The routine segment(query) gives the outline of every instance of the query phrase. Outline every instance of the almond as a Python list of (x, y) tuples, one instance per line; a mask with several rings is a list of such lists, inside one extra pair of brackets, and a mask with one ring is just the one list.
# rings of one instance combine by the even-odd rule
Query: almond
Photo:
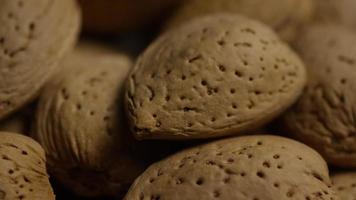
[(3, 200), (26, 199), (36, 200), (43, 199), (54, 200), (55, 198), (49, 180), (46, 169), (46, 164), (45, 153), (41, 146), (31, 138), (19, 134), (4, 132), (0, 132), (0, 199)]
[(356, 35), (351, 31), (338, 26), (328, 25), (317, 25), (308, 28), (300, 37), (297, 48), (305, 62), (307, 66), (308, 74), (308, 83), (302, 96), (295, 106), (283, 117), (283, 124), (292, 136), (318, 150), (330, 164), (346, 167), (356, 167), (356, 137), (354, 134), (356, 127), (354, 122), (356, 106), (356, 81), (354, 77), (356, 77), (355, 67), (356, 63)]
[(129, 200), (156, 199), (185, 200), (202, 199), (206, 200), (215, 199), (227, 200), (236, 199), (243, 200), (266, 199), (280, 200), (291, 199), (311, 199), (319, 200), (326, 199), (330, 200), (337, 199), (333, 190), (329, 188), (330, 182), (326, 163), (318, 153), (305, 145), (289, 139), (266, 135), (264, 136), (247, 136), (222, 140), (185, 150), (151, 166), (135, 181), (124, 199)]
[(270, 0), (267, 2), (264, 0), (185, 0), (181, 7), (174, 13), (172, 17), (168, 20), (167, 25), (170, 28), (176, 27), (180, 25), (188, 22), (194, 18), (209, 15), (220, 13), (225, 13), (240, 14), (260, 21), (268, 25), (277, 31), (280, 36), (287, 41), (292, 41), (299, 31), (299, 28), (311, 21), (313, 16), (315, 7), (314, 0)]
[(75, 42), (80, 25), (80, 11), (75, 0), (4, 0), (0, 2), (1, 11), (0, 22), (1, 20), (0, 35), (0, 119), (17, 110), (35, 98), (44, 84), (56, 70), (59, 61), (71, 48)]
[(65, 58), (61, 65), (64, 70), (53, 78), (46, 86), (41, 96), (37, 113), (35, 137), (45, 149), (47, 155), (49, 170), (59, 181), (79, 195), (88, 197), (106, 195), (115, 195), (128, 188), (131, 183), (144, 169), (143, 163), (132, 155), (131, 148), (132, 143), (125, 125), (125, 121), (122, 115), (123, 111), (122, 105), (123, 85), (132, 64), (130, 57), (112, 50), (102, 50), (101, 47), (91, 48), (84, 46), (79, 46), (73, 53)]
[(132, 130), (138, 139), (184, 139), (218, 137), (226, 135), (237, 135), (252, 129), (258, 128), (271, 120), (293, 104), (301, 92), (306, 80), (304, 65), (296, 54), (284, 43), (277, 36), (271, 29), (256, 21), (237, 15), (215, 15), (198, 19), (178, 29), (165, 34), (152, 44), (139, 58), (129, 79), (126, 95), (126, 108)]

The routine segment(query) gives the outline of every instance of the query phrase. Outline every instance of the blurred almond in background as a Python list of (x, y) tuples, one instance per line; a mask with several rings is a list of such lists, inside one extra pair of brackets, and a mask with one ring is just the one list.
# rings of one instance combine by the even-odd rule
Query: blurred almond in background
[(122, 32), (136, 30), (144, 26), (159, 20), (159, 18), (169, 13), (181, 0), (79, 0), (83, 10), (84, 26), (84, 32), (106, 34)]

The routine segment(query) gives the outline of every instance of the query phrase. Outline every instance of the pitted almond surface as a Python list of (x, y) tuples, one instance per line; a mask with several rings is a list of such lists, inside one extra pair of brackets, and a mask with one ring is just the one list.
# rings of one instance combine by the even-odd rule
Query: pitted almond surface
[(354, 53), (356, 50), (356, 35), (351, 31), (338, 26), (326, 25), (312, 26), (304, 33), (302, 34), (297, 48), (305, 62), (308, 70), (308, 83), (302, 96), (298, 102), (284, 117), (284, 125), (288, 128), (288, 132), (298, 139), (318, 150), (330, 164), (347, 167), (356, 167), (356, 138), (354, 134), (356, 128), (355, 124), (356, 84), (355, 77), (356, 57)]
[(143, 171), (143, 165), (137, 160), (130, 156), (130, 140), (127, 136), (128, 132), (125, 127), (125, 122), (122, 116), (123, 112), (122, 104), (123, 84), (132, 64), (132, 60), (125, 55), (112, 51), (93, 48), (86, 46), (80, 46), (62, 62), (63, 71), (52, 79), (43, 92), (39, 104), (36, 125), (35, 137), (43, 146), (47, 154), (49, 171), (66, 186), (78, 194), (84, 196), (114, 195), (127, 188), (138, 174)]
[(185, 0), (182, 5), (173, 15), (168, 21), (167, 24), (168, 28), (173, 28), (188, 22), (197, 17), (220, 13), (224, 13), (241, 14), (260, 21), (270, 26), (284, 39), (291, 42), (298, 33), (300, 27), (311, 21), (314, 13), (315, 7), (313, 0), (268, 0), (268, 2), (264, 0)]
[(145, 139), (182, 139), (216, 137), (220, 137), (224, 135), (239, 134), (244, 131), (257, 128), (266, 123), (282, 112), (294, 102), (301, 92), (306, 78), (304, 66), (298, 56), (286, 45), (276, 35), (271, 29), (255, 21), (236, 15), (217, 15), (198, 19), (177, 30), (169, 32), (162, 36), (149, 47), (139, 58), (128, 82), (126, 96), (127, 113), (133, 130), (138, 138)]
[(322, 200), (338, 200), (333, 190), (329, 188), (330, 181), (326, 164), (320, 155), (310, 148), (298, 142), (289, 139), (273, 136), (246, 136), (217, 141), (204, 145), (185, 150), (153, 165), (146, 170), (134, 183), (124, 199), (129, 200), (146, 200), (150, 199), (171, 200), (217, 199), (226, 200), (284, 200), (288, 199), (295, 200), (305, 199)]
[(2, 0), (0, 3), (0, 20), (1, 24), (0, 31), (0, 119), (17, 110), (25, 104), (36, 97), (40, 89), (53, 73), (57, 66), (58, 61), (70, 50), (77, 36), (80, 26), (80, 12), (75, 0)]
[(49, 180), (46, 169), (46, 164), (45, 153), (41, 146), (31, 138), (16, 133), (0, 132), (0, 200), (35, 200), (43, 199), (54, 200), (55, 198)]
[(331, 177), (333, 184), (334, 189), (341, 200), (354, 200), (356, 195), (356, 173), (350, 172), (342, 172), (344, 173), (339, 173), (334, 175)]

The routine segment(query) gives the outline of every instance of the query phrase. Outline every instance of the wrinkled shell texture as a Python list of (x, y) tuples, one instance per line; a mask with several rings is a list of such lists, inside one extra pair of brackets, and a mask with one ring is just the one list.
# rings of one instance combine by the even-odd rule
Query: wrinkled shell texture
[(48, 177), (46, 170), (46, 165), (45, 154), (41, 146), (33, 140), (25, 136), (6, 132), (0, 132), (0, 200), (38, 200), (43, 199), (54, 200), (55, 198)]
[(354, 0), (316, 0), (316, 12), (315, 17), (317, 22), (341, 24), (345, 26), (353, 29), (356, 30), (356, 17), (355, 13), (356, 7), (356, 1)]
[(79, 0), (83, 10), (83, 20), (84, 30), (91, 32), (102, 33), (110, 33), (122, 31), (127, 31), (136, 29), (142, 26), (152, 22), (159, 18), (161, 14), (167, 13), (176, 4), (182, 0), (142, 0), (138, 1), (126, 0)]
[(179, 199), (190, 200), (199, 199), (254, 200), (258, 199), (269, 200), (301, 199), (326, 200), (337, 199), (329, 187), (330, 183), (326, 164), (319, 154), (305, 145), (289, 139), (273, 136), (245, 136), (247, 137), (234, 138), (215, 142), (183, 151), (151, 166), (137, 179), (130, 189), (124, 200), (148, 200), (155, 199), (164, 200), (174, 200)]
[(128, 155), (130, 142), (125, 135), (128, 131), (122, 126), (124, 122), (121, 115), (123, 108), (120, 107), (123, 95), (123, 83), (132, 65), (132, 61), (126, 56), (116, 53), (109, 54), (94, 50), (94, 52), (79, 48), (64, 60), (62, 65), (65, 69), (47, 85), (40, 99), (36, 125), (37, 129), (35, 137), (44, 148), (47, 154), (49, 169), (51, 173), (65, 185), (79, 194), (86, 196), (109, 195), (117, 193), (122, 189), (127, 188), (142, 170), (140, 165), (133, 158)]
[(245, 15), (254, 19), (262, 21), (275, 29), (280, 35), (284, 39), (288, 41), (293, 40), (298, 28), (311, 20), (314, 12), (314, 4), (313, 0), (269, 0), (268, 2), (264, 0), (186, 0), (184, 4), (176, 12), (168, 22), (168, 27), (174, 27), (190, 20), (198, 16), (202, 16), (222, 12), (226, 12)]
[(356, 194), (356, 173), (354, 173), (348, 172), (350, 173), (345, 173), (337, 174), (333, 176), (332, 177), (333, 186), (338, 195), (341, 200), (355, 200)]
[(305, 71), (304, 66), (298, 57), (268, 28), (257, 22), (235, 15), (218, 15), (199, 19), (181, 28), (165, 34), (150, 46), (139, 59), (129, 79), (126, 97), (127, 111), (132, 128), (138, 138), (150, 139), (155, 138), (179, 139), (217, 137), (224, 135), (237, 134), (243, 131), (257, 128), (285, 110), (299, 95), (305, 83)]
[(315, 26), (308, 29), (300, 39), (298, 49), (307, 66), (308, 72), (308, 84), (301, 98), (289, 113), (284, 118), (285, 124), (289, 131), (298, 139), (319, 150), (327, 160), (332, 164), (340, 166), (356, 167), (356, 140), (355, 133), (356, 129), (355, 125), (356, 115), (356, 83), (355, 79), (356, 75), (356, 57), (354, 53), (356, 50), (356, 36), (351, 32), (340, 27), (328, 26)]
[(0, 21), (1, 25), (0, 32), (0, 119), (22, 106), (35, 97), (41, 87), (55, 69), (57, 63), (64, 53), (68, 51), (74, 42), (78, 31), (80, 22), (79, 9), (74, 0), (2, 0), (0, 3)]

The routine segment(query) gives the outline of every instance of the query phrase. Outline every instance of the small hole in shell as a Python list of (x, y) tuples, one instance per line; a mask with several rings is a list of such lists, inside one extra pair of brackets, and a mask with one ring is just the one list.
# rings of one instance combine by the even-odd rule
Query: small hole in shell
[(343, 78), (343, 79), (340, 80), (341, 84), (346, 84), (347, 80)]
[(264, 172), (260, 171), (259, 170), (256, 174), (257, 176), (261, 178), (265, 178), (265, 176)]
[(237, 105), (234, 103), (233, 102), (232, 107), (233, 109), (237, 109)]
[(219, 46), (223, 46), (227, 43), (226, 42), (222, 40), (220, 40), (218, 41), (217, 42)]
[(218, 198), (220, 196), (220, 192), (216, 190), (216, 191), (213, 192), (213, 196), (216, 198)]
[(203, 186), (204, 181), (205, 180), (201, 177), (197, 179), (196, 184), (201, 186), (202, 184)]
[(35, 27), (35, 24), (33, 22), (29, 24), (29, 27), (30, 31), (34, 31)]
[(241, 77), (244, 75), (239, 71), (237, 70), (236, 69), (235, 74), (236, 76), (240, 78)]
[(219, 66), (218, 64), (218, 67), (221, 72), (225, 72), (226, 70), (225, 66), (220, 64)]
[(268, 161), (264, 161), (263, 164), (264, 167), (269, 168), (271, 167), (269, 162)]

